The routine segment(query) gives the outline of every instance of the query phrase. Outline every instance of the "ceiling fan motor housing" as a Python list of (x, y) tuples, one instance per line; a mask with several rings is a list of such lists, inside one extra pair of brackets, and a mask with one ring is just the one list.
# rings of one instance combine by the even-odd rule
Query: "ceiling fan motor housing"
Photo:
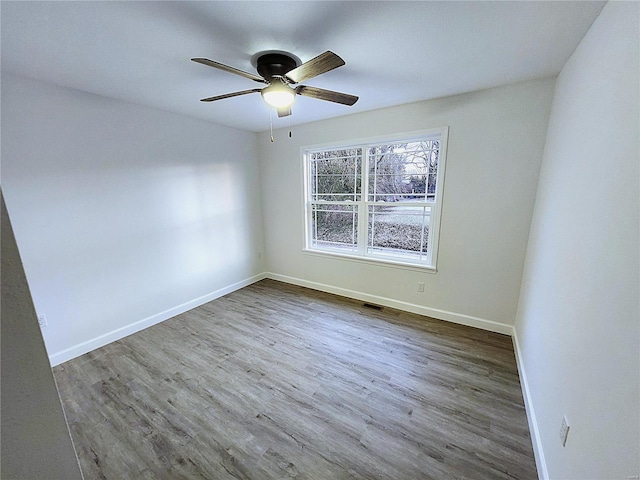
[(274, 77), (284, 77), (286, 73), (292, 70), (298, 66), (298, 62), (293, 58), (284, 54), (278, 53), (269, 53), (259, 57), (257, 60), (257, 70), (260, 75), (266, 79), (270, 79)]

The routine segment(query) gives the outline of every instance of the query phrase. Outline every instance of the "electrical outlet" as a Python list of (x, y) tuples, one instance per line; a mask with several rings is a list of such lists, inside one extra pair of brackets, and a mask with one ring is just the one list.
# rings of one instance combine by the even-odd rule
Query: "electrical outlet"
[(423, 282), (418, 282), (417, 287), (417, 291), (420, 292), (424, 292), (425, 287), (425, 283)]
[(559, 434), (561, 442), (563, 447), (566, 445), (567, 438), (569, 431), (570, 426), (566, 417), (567, 416), (563, 416), (563, 419), (561, 427)]
[(38, 317), (38, 321), (41, 328), (44, 327), (48, 326), (48, 323), (45, 315), (39, 315)]

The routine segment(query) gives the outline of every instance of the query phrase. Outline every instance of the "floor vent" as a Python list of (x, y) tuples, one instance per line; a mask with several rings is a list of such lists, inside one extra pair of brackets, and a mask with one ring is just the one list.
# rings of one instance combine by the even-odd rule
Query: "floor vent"
[(368, 308), (380, 311), (383, 310), (383, 307), (378, 305), (367, 303), (365, 303), (361, 306)]

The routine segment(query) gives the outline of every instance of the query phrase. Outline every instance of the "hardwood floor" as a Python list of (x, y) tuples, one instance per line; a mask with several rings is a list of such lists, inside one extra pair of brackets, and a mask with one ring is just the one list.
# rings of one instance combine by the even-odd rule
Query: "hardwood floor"
[(506, 336), (389, 309), (378, 311), (363, 307), (359, 302), (270, 280), (264, 280), (54, 368), (56, 378), (85, 479), (386, 479), (537, 479), (537, 475), (511, 339)]

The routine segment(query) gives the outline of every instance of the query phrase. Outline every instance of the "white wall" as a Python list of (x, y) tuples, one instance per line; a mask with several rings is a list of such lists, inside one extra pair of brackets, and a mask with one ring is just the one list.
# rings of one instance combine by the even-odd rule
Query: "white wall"
[[(515, 85), (358, 114), (293, 127), (293, 137), (289, 140), (286, 129), (275, 131), (275, 143), (270, 144), (267, 132), (259, 136), (265, 226), (265, 239), (270, 271), (280, 278), (311, 286), (331, 286), (330, 291), (352, 295), (451, 320), (510, 333), (516, 310), (527, 239), (555, 79), (544, 79)], [(301, 146), (342, 141), (432, 128), (450, 125), (438, 265), (436, 274), (303, 254), (303, 208)], [(417, 293), (418, 281), (426, 284), (425, 293)]]
[(264, 271), (257, 254), (263, 249), (256, 135), (158, 110), (125, 103), (16, 76), (2, 74), (2, 186), (38, 314), (45, 314), (50, 325), (43, 330), (46, 346), (54, 364), (176, 314)]
[[(545, 459), (549, 479), (625, 479), (640, 476), (640, 409), (639, 208), (639, 57), (639, 3), (610, 2), (604, 9), (560, 74), (555, 94), (531, 230), (515, 330), (529, 399), (529, 415), (535, 413), (536, 424), (531, 431), (537, 439), (539, 460)], [(570, 422), (570, 430), (566, 448), (561, 446), (558, 434), (564, 413)]]

